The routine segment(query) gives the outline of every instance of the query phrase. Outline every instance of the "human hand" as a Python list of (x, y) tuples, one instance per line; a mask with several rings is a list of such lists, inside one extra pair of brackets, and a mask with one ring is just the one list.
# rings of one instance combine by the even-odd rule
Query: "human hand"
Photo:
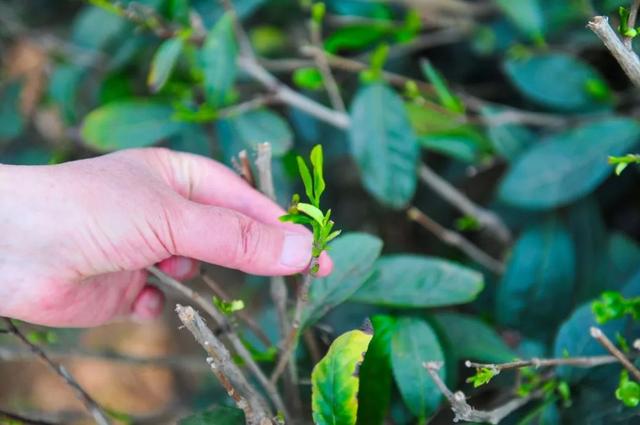
[[(270, 200), (252, 188), (233, 172), (219, 163), (199, 156), (153, 148), (122, 151), (96, 158), (57, 165), (32, 167), (0, 165), (0, 315), (51, 326), (95, 326), (125, 315), (147, 320), (161, 313), (164, 298), (159, 290), (146, 284), (146, 267), (156, 264), (165, 272), (177, 279), (184, 279), (196, 273), (198, 260), (261, 275), (286, 275), (304, 271), (311, 261), (312, 234), (303, 227), (279, 222), (278, 217), (285, 212)], [(328, 274), (333, 266), (330, 259), (324, 252), (320, 260), (319, 276)]]

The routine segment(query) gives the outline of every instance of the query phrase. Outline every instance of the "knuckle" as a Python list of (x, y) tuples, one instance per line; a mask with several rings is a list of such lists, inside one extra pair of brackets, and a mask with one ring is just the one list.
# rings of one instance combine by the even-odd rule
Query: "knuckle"
[(260, 232), (259, 225), (254, 221), (244, 216), (238, 214), (236, 217), (236, 221), (237, 241), (234, 253), (233, 263), (237, 265), (254, 261), (257, 257), (259, 252)]

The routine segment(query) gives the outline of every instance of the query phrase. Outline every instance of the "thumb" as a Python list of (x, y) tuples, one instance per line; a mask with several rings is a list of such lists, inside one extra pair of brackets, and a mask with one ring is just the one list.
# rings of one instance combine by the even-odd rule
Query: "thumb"
[(311, 261), (312, 237), (309, 233), (302, 233), (262, 223), (236, 211), (224, 208), (185, 201), (186, 205), (178, 215), (177, 222), (171, 224), (176, 254), (258, 275), (287, 275), (304, 271)]

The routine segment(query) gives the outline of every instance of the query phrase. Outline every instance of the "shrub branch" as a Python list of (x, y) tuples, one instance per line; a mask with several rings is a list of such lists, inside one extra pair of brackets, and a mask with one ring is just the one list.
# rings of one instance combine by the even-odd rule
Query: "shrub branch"
[(597, 35), (614, 57), (635, 86), (640, 86), (640, 59), (636, 53), (625, 45), (618, 35), (610, 25), (606, 16), (595, 16), (588, 22), (587, 27)]

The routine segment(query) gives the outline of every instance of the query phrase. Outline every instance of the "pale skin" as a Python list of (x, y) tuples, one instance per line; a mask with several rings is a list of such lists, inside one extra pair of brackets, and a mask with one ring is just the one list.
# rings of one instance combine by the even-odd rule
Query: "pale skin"
[[(219, 163), (202, 157), (155, 148), (122, 151), (100, 157), (52, 166), (0, 166), (0, 315), (49, 326), (82, 327), (99, 325), (119, 318), (152, 319), (161, 313), (164, 301), (163, 293), (147, 283), (146, 267), (156, 264), (166, 273), (177, 279), (193, 277), (202, 261), (260, 275), (289, 275), (305, 271), (311, 260), (312, 237), (309, 231), (299, 226), (279, 222), (278, 217), (285, 212), (273, 202), (252, 188), (232, 171)], [(319, 276), (329, 274), (333, 265), (325, 253), (321, 256)]]

